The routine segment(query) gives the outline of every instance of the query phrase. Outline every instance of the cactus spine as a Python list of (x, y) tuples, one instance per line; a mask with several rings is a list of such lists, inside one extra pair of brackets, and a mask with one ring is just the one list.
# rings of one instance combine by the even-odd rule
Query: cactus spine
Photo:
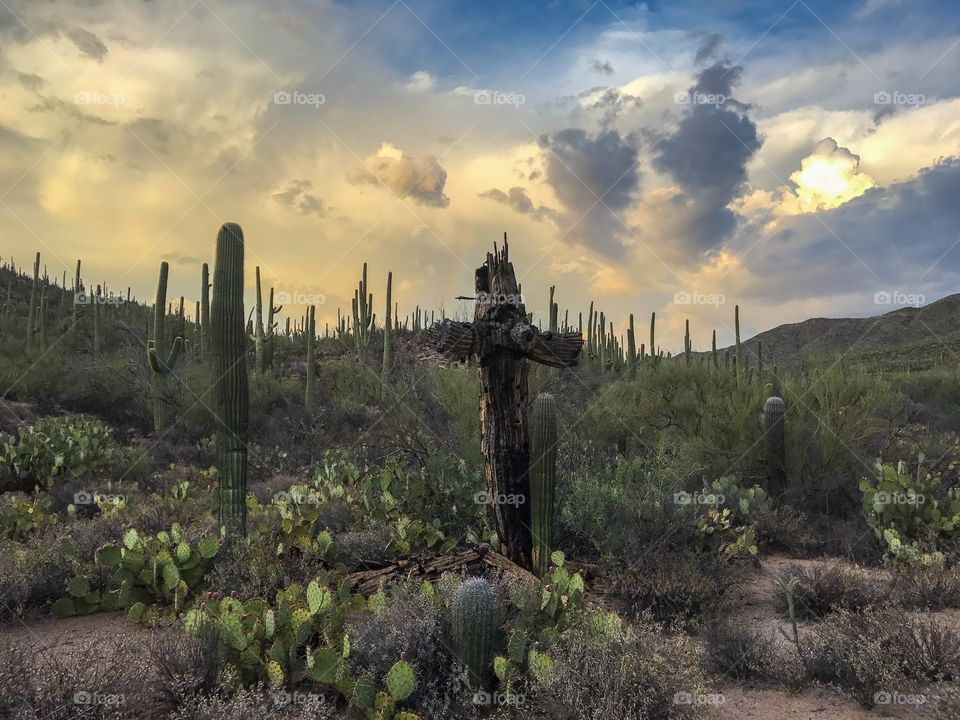
[(549, 569), (553, 531), (554, 503), (556, 483), (557, 429), (556, 406), (553, 396), (548, 394), (541, 394), (534, 401), (531, 434), (530, 486), (531, 490), (531, 528), (533, 539), (532, 562), (534, 571), (542, 578)]
[(313, 404), (315, 397), (315, 365), (316, 361), (315, 342), (315, 306), (311, 305), (308, 309), (306, 349), (307, 356), (306, 369), (305, 403), (308, 407)]
[[(166, 426), (169, 414), (167, 403), (169, 395), (169, 386), (168, 379), (175, 366), (182, 348), (183, 342), (181, 337), (177, 337), (173, 340), (170, 350), (165, 359), (162, 357), (166, 349), (165, 315), (167, 284), (169, 269), (168, 263), (164, 261), (161, 265), (154, 311), (154, 339), (148, 342), (147, 355), (148, 365), (151, 371), (151, 389), (153, 400), (154, 428), (159, 432)], [(94, 307), (99, 307), (100, 291), (99, 285)], [(95, 324), (98, 317), (99, 310), (95, 310)]]
[(385, 387), (388, 382), (393, 359), (392, 339), (393, 333), (393, 321), (391, 316), (392, 304), (392, 272), (388, 272), (388, 276), (386, 292), (386, 311), (384, 323), (383, 356), (381, 383)]
[(778, 496), (786, 489), (786, 453), (785, 430), (785, 404), (782, 398), (774, 396), (768, 398), (764, 405), (762, 416), (762, 423), (765, 457), (768, 469), (768, 481), (767, 493), (771, 496)]
[(217, 418), (217, 447), (219, 455), (220, 481), (219, 514), (220, 522), (229, 536), (246, 535), (246, 489), (248, 410), (248, 382), (246, 362), (246, 336), (244, 330), (243, 280), (244, 242), (241, 226), (228, 222), (221, 227), (217, 235), (211, 315), (214, 379), (214, 405)]
[(452, 635), (455, 649), (460, 660), (469, 669), (471, 682), (475, 687), (482, 688), (486, 686), (493, 657), (493, 640), (496, 629), (496, 603), (492, 587), (485, 579), (473, 577), (461, 584), (454, 593), (450, 605)]

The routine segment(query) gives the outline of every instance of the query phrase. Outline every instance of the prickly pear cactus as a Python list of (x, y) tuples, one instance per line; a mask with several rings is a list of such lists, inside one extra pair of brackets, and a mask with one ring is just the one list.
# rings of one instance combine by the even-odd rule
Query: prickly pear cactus
[(493, 656), (493, 641), (496, 628), (496, 603), (492, 587), (489, 582), (481, 578), (470, 578), (460, 585), (454, 593), (450, 605), (451, 622), (454, 647), (460, 659), (470, 672), (470, 680), (477, 687), (486, 687)]

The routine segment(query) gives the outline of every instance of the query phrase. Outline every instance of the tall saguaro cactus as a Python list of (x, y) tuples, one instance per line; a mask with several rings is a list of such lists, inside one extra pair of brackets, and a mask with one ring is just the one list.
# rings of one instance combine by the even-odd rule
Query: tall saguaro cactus
[(382, 387), (385, 387), (389, 379), (393, 358), (392, 340), (393, 332), (391, 312), (392, 310), (392, 272), (388, 272), (388, 276), (386, 292), (386, 310), (384, 323), (383, 358), (381, 381)]
[(36, 324), (38, 315), (40, 286), (40, 252), (36, 252), (33, 274), (33, 282), (30, 295), (30, 303), (28, 312), (27, 333), (26, 343), (28, 348), (32, 348), (35, 344), (36, 338)]
[(253, 340), (255, 344), (255, 370), (258, 375), (263, 374), (264, 370), (265, 354), (265, 339), (262, 306), (261, 281), (260, 270), (258, 265), (255, 270), (256, 280), (256, 298), (254, 328), (254, 333)]
[(636, 370), (637, 354), (636, 339), (634, 321), (634, 316), (631, 312), (629, 316), (629, 323), (627, 337), (628, 371), (630, 379), (634, 377)]
[(735, 307), (735, 370), (742, 372), (743, 370), (743, 362), (741, 354), (740, 321), (739, 306), (738, 303)]
[(531, 491), (531, 527), (533, 544), (532, 563), (534, 572), (542, 578), (549, 569), (553, 531), (554, 505), (556, 482), (557, 432), (556, 405), (553, 396), (548, 394), (541, 394), (534, 400), (532, 416), (531, 435), (530, 487)]
[(200, 326), (200, 350), (201, 354), (205, 359), (208, 355), (210, 350), (210, 294), (209, 267), (207, 263), (203, 263), (202, 267), (200, 316), (199, 320)]
[[(167, 425), (169, 414), (168, 402), (169, 392), (169, 376), (175, 367), (183, 345), (182, 337), (175, 337), (167, 354), (166, 344), (166, 298), (169, 268), (168, 262), (161, 262), (154, 312), (154, 340), (148, 341), (147, 354), (148, 365), (151, 372), (151, 393), (153, 397), (154, 428), (158, 433)], [(98, 306), (100, 299), (98, 286), (98, 297), (94, 299)]]
[(248, 413), (249, 409), (245, 322), (243, 302), (243, 278), (244, 242), (242, 228), (234, 223), (225, 223), (217, 235), (211, 315), (214, 382), (214, 407), (216, 415), (220, 478), (219, 519), (229, 536), (246, 536), (246, 490)]
[(308, 407), (312, 405), (315, 399), (316, 373), (316, 361), (315, 338), (316, 334), (315, 321), (315, 306), (311, 305), (308, 309), (307, 314), (307, 328), (306, 351), (307, 356), (306, 367), (305, 403)]
[(651, 312), (650, 331), (650, 352), (652, 364), (656, 365), (658, 360), (658, 354), (656, 349), (655, 338), (656, 312)]
[(352, 305), (354, 339), (358, 354), (362, 354), (368, 347), (371, 329), (373, 325), (373, 294), (368, 292), (367, 275), (367, 264), (364, 262), (360, 283), (354, 294)]

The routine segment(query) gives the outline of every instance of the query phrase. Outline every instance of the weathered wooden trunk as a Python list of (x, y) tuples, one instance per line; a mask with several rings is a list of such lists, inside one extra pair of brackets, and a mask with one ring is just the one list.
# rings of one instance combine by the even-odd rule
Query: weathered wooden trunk
[(529, 324), (505, 238), (502, 250), (495, 248), (475, 274), (476, 303), (473, 323), (444, 320), (435, 330), (437, 349), (451, 358), (460, 359), (476, 355), (480, 365), (480, 420), (481, 442), (487, 491), (486, 500), (493, 508), (495, 529), (504, 555), (524, 568), (532, 568), (532, 540), (530, 528), (529, 479), (530, 451), (527, 424), (528, 396), (528, 359), (554, 367), (570, 367), (576, 364), (583, 342), (581, 333), (543, 332)]

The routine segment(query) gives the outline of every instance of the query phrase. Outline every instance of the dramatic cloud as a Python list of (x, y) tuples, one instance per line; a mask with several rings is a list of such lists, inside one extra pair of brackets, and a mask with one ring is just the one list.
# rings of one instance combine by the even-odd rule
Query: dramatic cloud
[(632, 111), (643, 107), (640, 98), (616, 88), (597, 87), (581, 93), (578, 98), (578, 104), (571, 114), (571, 124), (578, 126), (596, 126), (603, 130), (613, 129), (618, 121)]
[(273, 199), (280, 204), (293, 209), (302, 214), (315, 214), (321, 217), (326, 216), (328, 209), (323, 200), (313, 193), (311, 181), (294, 179), (289, 184), (285, 190), (272, 195)]
[(554, 134), (541, 136), (540, 145), (545, 151), (546, 181), (562, 205), (559, 221), (563, 238), (571, 242), (582, 244), (610, 257), (622, 257), (626, 252), (625, 227), (620, 215), (629, 207), (639, 186), (638, 150), (633, 137), (624, 138), (614, 129), (591, 136), (583, 129), (569, 128)]
[(593, 71), (599, 74), (609, 76), (614, 74), (614, 70), (612, 64), (608, 61), (593, 60), (592, 67)]
[(347, 176), (348, 182), (358, 185), (364, 184), (381, 185), (387, 188), (395, 195), (400, 198), (408, 197), (418, 204), (439, 208), (448, 207), (449, 199), (444, 193), (447, 173), (438, 163), (435, 157), (428, 155), (417, 158), (409, 156), (389, 143), (383, 143), (377, 154), (366, 158), (364, 170), (350, 171)]
[(522, 187), (512, 187), (507, 193), (495, 188), (489, 190), (480, 194), (480, 196), (507, 205), (517, 212), (531, 217), (539, 221), (547, 219), (557, 221), (557, 212), (551, 208), (535, 205)]
[(761, 145), (756, 125), (747, 115), (750, 106), (734, 99), (731, 94), (740, 77), (743, 68), (721, 61), (702, 70), (687, 94), (678, 96), (678, 100), (690, 105), (673, 133), (659, 139), (654, 166), (674, 179), (679, 186), (680, 194), (672, 196), (665, 212), (684, 214), (688, 235), (677, 240), (696, 253), (716, 249), (730, 236), (736, 225), (736, 216), (728, 206), (741, 192), (747, 177), (747, 164)]
[(102, 63), (108, 52), (106, 45), (102, 42), (98, 36), (87, 30), (80, 28), (74, 28), (65, 32), (67, 36), (82, 54)]
[(819, 142), (812, 153), (801, 161), (801, 169), (791, 175), (790, 180), (796, 185), (796, 195), (802, 208), (806, 211), (812, 211), (833, 208), (861, 195), (875, 185), (874, 179), (867, 174), (859, 172), (859, 156), (838, 145), (834, 139), (828, 137)]
[(694, 62), (697, 66), (716, 58), (724, 39), (722, 35), (718, 33), (712, 33), (705, 36), (696, 52)]

